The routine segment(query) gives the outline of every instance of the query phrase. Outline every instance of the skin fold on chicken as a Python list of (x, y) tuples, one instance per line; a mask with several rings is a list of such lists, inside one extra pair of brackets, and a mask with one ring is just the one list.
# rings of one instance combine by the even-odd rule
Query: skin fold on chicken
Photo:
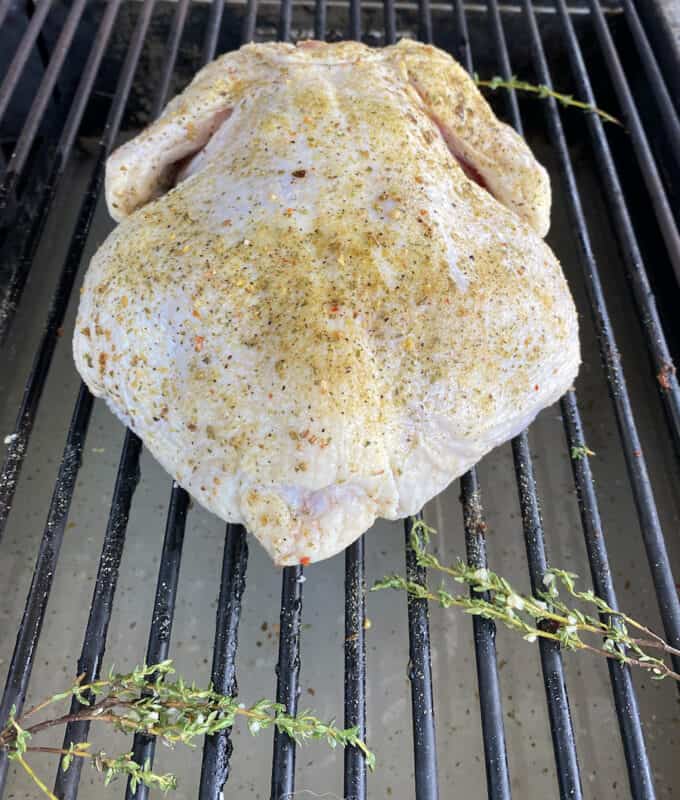
[(151, 126), (113, 153), (107, 164), (106, 189), (110, 213), (120, 222), (95, 255), (85, 278), (74, 338), (75, 364), (86, 383), (141, 439), (166, 470), (202, 504), (225, 520), (245, 524), (279, 564), (309, 563), (338, 553), (380, 518), (396, 519), (412, 514), (495, 447), (518, 433), (572, 384), (580, 362), (577, 317), (559, 262), (542, 239), (549, 226), (550, 188), (547, 174), (515, 131), (498, 121), (464, 70), (446, 54), (430, 46), (404, 41), (381, 50), (350, 43), (250, 44), (207, 65)]

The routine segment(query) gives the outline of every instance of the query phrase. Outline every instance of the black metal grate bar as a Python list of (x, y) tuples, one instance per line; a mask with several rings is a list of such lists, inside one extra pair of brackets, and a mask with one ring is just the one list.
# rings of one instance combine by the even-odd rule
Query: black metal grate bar
[(191, 0), (179, 0), (173, 18), (172, 25), (165, 50), (164, 59), (165, 66), (162, 72), (160, 84), (151, 113), (152, 120), (160, 116), (167, 101), (171, 82), (183, 34), (190, 3)]
[(146, 0), (142, 8), (141, 14), (124, 64), (99, 148), (93, 174), (82, 202), (67, 254), (49, 310), (44, 332), (25, 386), (24, 393), (0, 477), (0, 540), (4, 531), (21, 469), (58, 338), (83, 253), (103, 182), (105, 160), (118, 132), (156, 0)]
[[(189, 501), (188, 493), (175, 484), (172, 489), (167, 518), (167, 522), (160, 559), (160, 564), (145, 663), (149, 665), (160, 663), (168, 658), (184, 539)], [(136, 734), (133, 743), (133, 758), (138, 764), (153, 763), (156, 742), (155, 737)], [(147, 800), (149, 792), (147, 785), (140, 784), (134, 793), (129, 780), (126, 789), (126, 800)]]
[[(145, 663), (150, 664), (160, 663), (168, 657), (184, 538), (189, 501), (188, 493), (173, 482), (169, 504), (155, 597)], [(184, 29), (190, 0), (180, 0), (176, 8), (168, 41), (165, 65), (151, 115), (154, 119), (159, 116), (166, 101)], [(133, 758), (138, 764), (153, 763), (156, 741), (154, 737), (135, 734), (133, 742)], [(140, 783), (134, 792), (128, 779), (125, 800), (147, 800), (150, 788)]]
[(316, 40), (324, 41), (326, 37), (326, 21), (327, 17), (326, 0), (316, 0), (315, 7), (315, 18), (314, 22), (315, 36)]
[[(283, 569), (278, 660), (276, 668), (277, 680), (276, 701), (284, 706), (289, 714), (296, 714), (299, 694), (300, 650), (300, 633), (302, 614), (302, 597), (303, 573), (302, 567), (294, 566)], [(287, 734), (276, 729), (274, 735), (271, 793), (272, 800), (293, 796), (295, 783), (295, 742)]]
[[(629, 279), (633, 292), (652, 361), (655, 382), (661, 393), (675, 440), (680, 445), (680, 389), (669, 349), (632, 222), (626, 204), (623, 192), (601, 120), (595, 115), (588, 115), (587, 120), (598, 165), (604, 181), (604, 186), (618, 236), (621, 242)], [(580, 46), (564, 0), (557, 0), (557, 8), (563, 31), (566, 45), (581, 97), (594, 105), (596, 101), (590, 82)]]
[(258, 1), (258, 0), (247, 0), (247, 7), (242, 30), (242, 42), (247, 43), (254, 41)]
[(349, 0), (349, 38), (359, 41), (361, 41), (361, 5), (360, 0)]
[(36, 8), (28, 23), (26, 29), (3, 80), (0, 86), (0, 121), (4, 115), (18, 83), (25, 65), (32, 52), (45, 20), (52, 7), (53, 0), (43, 0)]
[[(98, 679), (105, 650), (106, 640), (124, 545), (132, 499), (139, 480), (139, 460), (141, 449), (141, 440), (134, 434), (127, 430), (122, 452), (106, 531), (83, 645), (76, 672), (85, 684)], [(82, 766), (82, 759), (75, 759), (67, 771), (58, 766), (55, 782), (54, 794), (61, 799), (71, 800), (76, 797)], [(90, 722), (85, 719), (67, 723), (62, 746), (67, 750), (72, 742), (86, 742), (88, 737)], [(70, 713), (74, 714), (83, 707), (75, 697), (71, 704)]]
[(636, 154), (642, 175), (646, 185), (677, 280), (680, 284), (680, 234), (660, 175), (615, 46), (598, 0), (590, 0), (590, 7), (595, 30), (604, 56), (605, 61), (624, 115), (624, 120)]
[[(504, 719), (495, 645), (496, 627), (493, 621), (474, 616), (473, 625), (480, 705), (480, 711), (483, 735), (488, 797), (492, 800), (511, 800), (511, 788), (505, 739)], [(481, 493), (476, 468), (473, 467), (460, 481), (467, 560), (470, 565), (480, 569), (487, 569), (485, 526)], [(471, 75), (473, 68), (466, 14), (461, 0), (456, 0), (454, 7), (458, 45), (457, 57)]]
[[(366, 736), (366, 660), (365, 637), (365, 581), (364, 540), (363, 536), (347, 548), (345, 555), (345, 632), (344, 655), (344, 727), (357, 726), (361, 738), (365, 740)], [(358, 748), (348, 747), (344, 753), (344, 796), (356, 800), (365, 800), (367, 779), (365, 758)]]
[[(574, 735), (559, 643), (542, 638), (538, 641), (547, 700), (560, 794), (562, 799), (583, 797)], [(532, 591), (535, 595), (544, 589), (543, 582), (547, 567), (543, 530), (528, 442), (528, 437), (525, 433), (513, 440), (512, 447), (517, 475), (520, 504), (525, 535), (525, 542), (529, 566)]]
[[(436, 738), (432, 684), (428, 601), (408, 597), (409, 639), (409, 667), (408, 672), (411, 688), (414, 758), (416, 800), (438, 800), (438, 784)], [(405, 520), (406, 568), (406, 579), (425, 585), (426, 570), (416, 564), (414, 554), (410, 545), (413, 519)], [(396, 16), (394, 0), (384, 0), (385, 45), (396, 43)], [(421, 5), (421, 14), (430, 9)], [(418, 514), (415, 519), (422, 519), (422, 514)]]
[(279, 39), (284, 42), (290, 41), (291, 35), (292, 13), (292, 0), (282, 0), (280, 7), (280, 13), (278, 31)]
[[(488, 797), (492, 800), (511, 800), (511, 788), (506, 749), (503, 709), (496, 654), (496, 627), (492, 620), (474, 616), (473, 625), (482, 729), (483, 735)], [(486, 538), (486, 524), (484, 520), (481, 493), (476, 471), (473, 467), (460, 481), (467, 558), (468, 564), (478, 569), (487, 569)], [(471, 590), (471, 596), (489, 599), (488, 592), (481, 595)]]
[[(582, 789), (576, 747), (562, 660), (559, 645), (544, 639), (539, 639), (539, 648), (544, 680), (560, 794), (562, 798), (582, 798)], [(533, 594), (543, 589), (543, 580), (547, 567), (543, 527), (535, 482), (527, 431), (513, 439), (512, 446), (520, 505)], [(496, 0), (489, 0), (487, 4), (490, 13), (493, 37), (498, 55), (501, 74), (508, 79), (512, 73), (503, 26)], [(523, 136), (523, 128), (516, 95), (512, 90), (507, 97), (511, 124)]]
[[(415, 598), (408, 595), (409, 648), (408, 676), (411, 686), (415, 782), (415, 800), (439, 800), (438, 780), (436, 738), (431, 663), (429, 620), (429, 608), (426, 600)], [(411, 546), (411, 540), (414, 518), (408, 518), (405, 523), (406, 565), (406, 579), (424, 586), (426, 582), (426, 569), (417, 565), (414, 551)], [(423, 515), (419, 514), (414, 519), (421, 520)]]
[[(472, 622), (473, 626), (484, 749), (488, 797), (492, 800), (511, 800), (511, 791), (505, 737), (503, 711), (495, 647), (496, 625), (490, 620), (474, 617)], [(473, 468), (460, 479), (461, 500), (465, 533), (466, 555), (469, 564), (482, 570), (487, 567), (484, 513), (476, 468)], [(469, 73), (473, 72), (472, 54), (470, 49), (466, 14), (462, 1), (454, 0), (454, 13), (459, 52), (458, 57)]]
[[(284, 705), (288, 713), (296, 714), (299, 694), (300, 650), (300, 633), (302, 614), (302, 590), (304, 579), (302, 566), (284, 567), (282, 583), (278, 661), (276, 668), (277, 680), (276, 701)], [(276, 729), (274, 735), (271, 786), (271, 796), (273, 800), (293, 794), (295, 783), (295, 741), (285, 733)], [(278, 32), (280, 41), (289, 41), (291, 36), (292, 0), (282, 0)]]
[[(345, 550), (345, 629), (344, 652), (344, 727), (358, 727), (359, 736), (365, 741), (367, 725), (366, 698), (365, 591), (365, 563), (364, 540), (363, 535)], [(353, 800), (367, 800), (367, 767), (364, 755), (358, 748), (349, 747), (344, 750), (344, 796)], [(361, 38), (361, 11), (360, 0), (351, 0), (350, 8), (349, 37), (359, 42)], [(325, 23), (319, 32), (319, 39), (326, 39)]]
[(214, 59), (217, 52), (218, 43), (224, 10), (224, 0), (212, 0), (206, 38), (204, 42), (202, 57), (202, 65), (207, 64)]
[(396, 29), (396, 14), (394, 0), (383, 0), (384, 28), (384, 41), (385, 45), (395, 44), (397, 36)]
[[(587, 292), (599, 340), (602, 359), (616, 416), (651, 571), (656, 591), (667, 640), (676, 648), (680, 643), (680, 606), (652, 488), (640, 442), (624, 375), (600, 280), (598, 267), (593, 252), (577, 185), (556, 103), (550, 97), (545, 103), (549, 130), (553, 144), (560, 160), (574, 226), (578, 235)], [(552, 82), (531, 1), (525, 0), (524, 5), (539, 80), (550, 87)], [(673, 657), (674, 669), (680, 669), (680, 659)]]
[[(658, 104), (664, 126), (670, 141), (675, 143), (680, 142), (680, 120), (667, 88), (665, 80), (656, 60), (654, 53), (641, 22), (634, 4), (631, 0), (623, 0), (623, 6), (627, 22), (642, 62), (648, 82)], [(671, 153), (678, 159), (677, 150), (671, 148)]]
[[(83, 387), (80, 392), (72, 418), (39, 550), (33, 575), (8, 672), (0, 710), (0, 728), (5, 726), (11, 707), (15, 707), (19, 715), (23, 708), (47, 605), (57, 564), (74, 489), (81, 462), (83, 447), (89, 424), (93, 403), (92, 395)], [(2, 796), (7, 774), (8, 761), (6, 751), (1, 751), (0, 756), (0, 796)]]
[[(11, 275), (0, 299), (0, 346), (4, 343), (13, 319), (35, 256), (48, 214), (54, 200), (59, 180), (62, 176), (87, 104), (103, 56), (106, 50), (122, 0), (110, 0), (102, 18), (73, 100), (71, 108), (58, 144), (52, 165), (36, 213), (19, 215), (11, 229), (13, 240), (17, 242), (16, 254), (10, 249), (3, 253), (3, 265), (8, 264), (7, 273)], [(0, 217), (13, 191), (14, 182), (8, 179), (8, 183), (0, 185)], [(0, 524), (0, 537), (2, 532)]]
[[(224, 695), (237, 696), (236, 670), (235, 666), (242, 595), (245, 587), (248, 552), (245, 529), (239, 525), (227, 525), (225, 541), (220, 592), (217, 611), (215, 644), (213, 654), (212, 683), (216, 690)], [(229, 775), (229, 762), (232, 750), (229, 729), (224, 730), (214, 736), (206, 737), (203, 753), (199, 800), (220, 800), (222, 789)]]
[[(618, 722), (621, 733), (631, 790), (634, 800), (654, 800), (655, 796), (650, 764), (647, 754), (636, 695), (629, 667), (609, 659), (608, 664)], [(590, 465), (588, 458), (571, 459), (588, 557), (595, 591), (613, 610), (618, 608)], [(560, 402), (568, 448), (584, 448), (585, 442), (581, 419), (574, 391), (569, 391)]]

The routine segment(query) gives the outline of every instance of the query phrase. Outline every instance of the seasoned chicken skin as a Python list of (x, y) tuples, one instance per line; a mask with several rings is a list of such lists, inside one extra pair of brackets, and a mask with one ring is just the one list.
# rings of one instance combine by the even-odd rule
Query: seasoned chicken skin
[(541, 238), (549, 228), (550, 190), (547, 176), (522, 139), (497, 120), (463, 69), (441, 50), (405, 41), (377, 51), (356, 43), (251, 44), (208, 65), (151, 126), (114, 153), (107, 163), (106, 188), (109, 210), (120, 223), (94, 256), (85, 279), (74, 339), (75, 361), (86, 383), (134, 431), (172, 476), (206, 507), (224, 519), (245, 524), (279, 564), (308, 563), (340, 552), (380, 517), (396, 519), (413, 513), (494, 447), (518, 433), (572, 384), (580, 361), (576, 312), (558, 261)]

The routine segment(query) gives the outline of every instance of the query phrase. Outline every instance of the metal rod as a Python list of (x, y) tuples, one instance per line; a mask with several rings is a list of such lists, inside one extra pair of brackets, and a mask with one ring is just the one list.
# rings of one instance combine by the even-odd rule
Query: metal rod
[(385, 45), (390, 45), (396, 43), (397, 36), (396, 33), (396, 14), (394, 0), (383, 0), (383, 9), (385, 34), (384, 41)]
[[(579, 800), (583, 795), (573, 727), (560, 650), (547, 640), (541, 638), (539, 645), (553, 744), (560, 795), (562, 799)], [(526, 430), (513, 440), (512, 444), (526, 547), (533, 593), (543, 589), (543, 577), (547, 568), (542, 520), (540, 514), (540, 507), (533, 475), (533, 467)], [(512, 73), (503, 26), (496, 0), (489, 0), (488, 5), (490, 14), (492, 31), (502, 75), (508, 79)], [(511, 124), (519, 134), (524, 135), (516, 94), (512, 90), (506, 97)]]
[[(573, 227), (577, 230), (586, 288), (599, 341), (602, 360), (616, 416), (647, 555), (656, 591), (667, 641), (675, 647), (680, 646), (680, 605), (652, 488), (613, 331), (599, 275), (598, 265), (593, 252), (578, 189), (557, 106), (551, 97), (544, 101), (550, 136), (560, 161), (568, 197)], [(539, 81), (550, 86), (552, 82), (536, 21), (530, 0), (525, 0), (525, 9)], [(676, 670), (680, 670), (680, 659), (674, 657), (672, 661)]]
[(191, 0), (179, 0), (174, 13), (171, 29), (165, 49), (164, 58), (164, 68), (161, 76), (161, 80), (151, 112), (151, 118), (155, 119), (160, 116), (167, 102), (172, 78), (183, 34), (189, 7)]
[[(415, 800), (439, 800), (435, 719), (431, 666), (431, 659), (428, 604), (426, 600), (415, 598), (408, 595), (409, 648), (408, 676), (411, 686), (411, 695), (415, 777)], [(406, 579), (424, 586), (426, 582), (426, 569), (417, 565), (411, 542), (414, 518), (406, 518), (405, 523), (406, 569)], [(422, 520), (422, 514), (417, 514), (415, 520)]]
[[(216, 617), (216, 630), (211, 677), (211, 681), (216, 690), (222, 694), (233, 697), (238, 694), (235, 662), (238, 643), (238, 630), (240, 618), (241, 600), (245, 587), (248, 550), (245, 530), (242, 526), (229, 524), (226, 528), (221, 584)], [(200, 800), (221, 800), (223, 787), (229, 775), (229, 762), (232, 751), (229, 728), (206, 738), (203, 753), (199, 796)]]
[(280, 13), (278, 29), (278, 35), (280, 40), (284, 42), (290, 41), (291, 37), (292, 9), (292, 4), (291, 0), (282, 0), (280, 7)]
[(433, 40), (433, 32), (431, 11), (430, 4), (430, 0), (418, 0), (418, 18), (419, 38), (427, 44), (432, 44)]
[(613, 40), (598, 0), (589, 0), (592, 17), (598, 40), (623, 113), (626, 128), (630, 136), (643, 179), (646, 185), (677, 281), (680, 283), (680, 234), (659, 172)]
[[(282, 704), (290, 715), (296, 715), (299, 695), (300, 649), (300, 633), (302, 614), (302, 599), (303, 571), (301, 566), (292, 566), (283, 569), (281, 604), (278, 660), (276, 668), (277, 681), (276, 702)], [(274, 735), (271, 789), (271, 800), (278, 800), (294, 795), (296, 743), (287, 734), (276, 729)]]
[(53, 4), (53, 0), (43, 0), (36, 8), (28, 23), (22, 38), (0, 86), (0, 121), (3, 118), (14, 92), (18, 85), (27, 61), (32, 52), (43, 24)]
[[(621, 243), (629, 280), (637, 306), (642, 328), (651, 357), (655, 383), (665, 405), (669, 423), (677, 445), (680, 449), (680, 388), (670, 352), (637, 239), (602, 122), (597, 115), (592, 114), (586, 117), (598, 166), (603, 177), (605, 193), (610, 207), (617, 234)], [(564, 0), (557, 0), (557, 8), (569, 56), (576, 79), (581, 98), (594, 106), (596, 102), (581, 49), (565, 4)]]
[(327, 17), (326, 0), (316, 0), (315, 5), (315, 16), (314, 27), (316, 40), (325, 41), (326, 35)]
[[(511, 788), (506, 747), (502, 699), (497, 665), (496, 646), (496, 627), (493, 621), (475, 615), (473, 622), (475, 648), (488, 796), (490, 800), (511, 800)], [(484, 520), (481, 493), (476, 471), (474, 467), (460, 479), (467, 561), (469, 565), (479, 569), (487, 569), (486, 540), (486, 524)], [(471, 590), (471, 596), (489, 599), (487, 592), (482, 595)]]
[[(609, 658), (608, 665), (618, 722), (621, 733), (632, 796), (636, 800), (654, 800), (655, 794), (650, 763), (647, 753), (636, 694), (629, 668)], [(570, 458), (578, 498), (583, 530), (595, 593), (614, 609), (618, 608), (593, 479), (588, 457), (580, 458)], [(584, 448), (586, 444), (575, 392), (571, 390), (561, 399), (561, 408), (569, 453), (575, 448)]]
[[(304, 578), (301, 566), (283, 568), (278, 662), (276, 667), (277, 681), (276, 701), (285, 706), (288, 713), (296, 714), (299, 694), (300, 650), (300, 631), (302, 612), (302, 586)], [(276, 729), (274, 735), (271, 786), (271, 799), (276, 800), (293, 794), (295, 782), (295, 742), (286, 734)], [(289, 41), (291, 33), (292, 0), (282, 0), (281, 5), (278, 34), (281, 41)]]
[(205, 65), (212, 61), (216, 57), (224, 9), (224, 0), (212, 0), (211, 5), (206, 37), (204, 43), (202, 55), (202, 64)]
[[(493, 621), (474, 616), (473, 623), (481, 718), (482, 725), (488, 797), (492, 800), (511, 800), (511, 787), (506, 748), (503, 709), (496, 655), (496, 627)], [(481, 494), (476, 468), (473, 467), (460, 481), (467, 561), (470, 565), (480, 569), (487, 569), (486, 532)], [(473, 63), (466, 16), (462, 3), (456, 0), (454, 10), (461, 60), (469, 73), (473, 73)]]
[(455, 55), (469, 73), (472, 74), (474, 70), (465, 10), (462, 0), (454, 0), (454, 12), (456, 27), (456, 32), (457, 42)]
[[(93, 403), (92, 396), (82, 384), (73, 413), (61, 462), (50, 505), (33, 575), (8, 672), (0, 710), (0, 729), (4, 728), (11, 708), (15, 707), (17, 714), (21, 714), (33, 667), (38, 641), (40, 636), (77, 478), (81, 463), (83, 448), (89, 425)], [(2, 796), (7, 775), (8, 760), (6, 751), (0, 751), (0, 797)]]
[(10, 439), (0, 477), (0, 541), (9, 515), (20, 472), (28, 446), (38, 408), (75, 280), (77, 275), (103, 182), (105, 161), (117, 135), (156, 0), (145, 0), (123, 67), (114, 98), (99, 147), (94, 169), (88, 188), (83, 198), (75, 228), (50, 306), (44, 331), (25, 386), (21, 404)]
[(349, 5), (349, 38), (359, 41), (361, 41), (361, 0), (350, 0)]
[[(563, 800), (581, 800), (583, 795), (573, 727), (559, 643), (541, 638), (538, 642), (545, 687), (560, 795)], [(518, 489), (532, 589), (534, 595), (545, 589), (544, 580), (547, 567), (543, 528), (536, 490), (527, 434), (523, 433), (512, 441), (512, 448), (517, 476)]]
[[(98, 679), (104, 655), (108, 630), (125, 540), (132, 499), (139, 480), (139, 460), (141, 449), (141, 440), (134, 434), (127, 430), (122, 452), (106, 531), (82, 649), (75, 674), (81, 676), (85, 684)], [(58, 766), (53, 793), (60, 799), (72, 800), (77, 794), (83, 759), (75, 759), (67, 771)], [(63, 748), (67, 750), (71, 743), (87, 741), (90, 725), (90, 721), (81, 720), (67, 723), (63, 740)], [(75, 697), (71, 702), (70, 713), (75, 714), (83, 707)]]
[[(344, 724), (346, 728), (357, 726), (362, 739), (366, 740), (366, 661), (365, 638), (365, 582), (364, 539), (362, 536), (345, 550), (345, 632), (344, 655)], [(362, 752), (356, 747), (346, 747), (344, 753), (344, 797), (354, 800), (365, 800), (367, 788), (367, 772), (365, 758)]]
[[(160, 559), (160, 563), (145, 662), (148, 665), (158, 664), (168, 658), (172, 630), (189, 501), (188, 493), (176, 484), (173, 484), (167, 517), (166, 527)], [(156, 737), (135, 733), (133, 744), (133, 759), (141, 765), (154, 763)], [(148, 800), (149, 788), (144, 784), (139, 784), (136, 791), (132, 791), (129, 778), (126, 789), (126, 800)]]
[(243, 43), (248, 43), (254, 41), (255, 35), (256, 21), (258, 5), (258, 0), (248, 0), (246, 12), (243, 23), (242, 34), (242, 39)]

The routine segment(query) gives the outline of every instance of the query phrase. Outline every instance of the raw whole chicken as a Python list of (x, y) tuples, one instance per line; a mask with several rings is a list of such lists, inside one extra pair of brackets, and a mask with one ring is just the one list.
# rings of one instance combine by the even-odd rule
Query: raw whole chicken
[(376, 50), (357, 43), (250, 44), (207, 65), (152, 125), (115, 152), (107, 162), (106, 189), (109, 211), (120, 223), (94, 256), (85, 279), (74, 338), (75, 364), (86, 383), (142, 440), (169, 473), (203, 505), (227, 521), (244, 523), (280, 565), (304, 564), (334, 555), (356, 539), (379, 517), (394, 519), (411, 515), (496, 446), (517, 434), (572, 385), (580, 360), (576, 311), (558, 261), (542, 239), (549, 226), (550, 188), (547, 175), (518, 134), (497, 120), (465, 71), (445, 52), (406, 40), (397, 45)]

